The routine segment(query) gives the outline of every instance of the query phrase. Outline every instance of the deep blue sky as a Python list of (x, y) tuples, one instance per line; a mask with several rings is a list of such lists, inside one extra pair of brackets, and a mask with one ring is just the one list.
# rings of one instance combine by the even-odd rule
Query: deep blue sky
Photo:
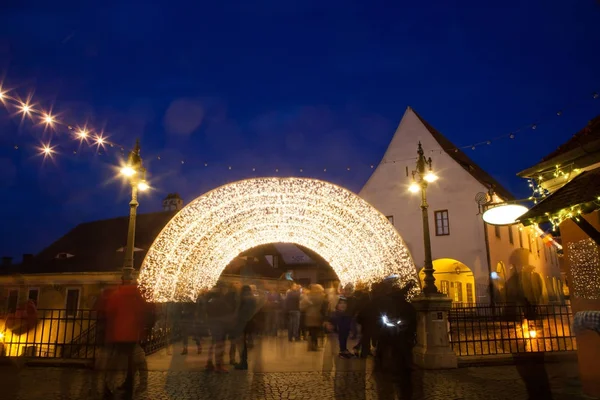
[[(457, 145), (465, 145), (506, 133), (570, 105), (579, 105), (512, 140), (500, 141), (467, 153), (518, 195), (527, 195), (527, 185), (514, 174), (533, 164), (600, 113), (600, 100), (592, 101), (591, 93), (600, 88), (600, 35), (597, 28), (600, 5), (593, 1), (540, 0), (493, 2), (465, 0), (417, 2), (270, 0), (266, 1), (180, 2), (95, 2), (101, 6), (84, 6), (77, 2), (11, 2), (0, 6), (0, 68), (5, 84), (23, 95), (35, 91), (35, 100), (62, 112), (67, 121), (105, 127), (115, 141), (129, 146), (140, 136), (155, 192), (141, 201), (140, 212), (159, 211), (162, 196), (176, 190), (188, 201), (217, 185), (250, 176), (273, 174), (276, 167), (289, 176), (304, 167), (304, 174), (334, 181), (357, 191), (370, 175), (368, 165), (379, 161), (407, 105), (411, 106)], [(10, 116), (10, 110), (0, 109), (0, 224), (2, 231), (0, 254), (18, 257), (24, 252), (37, 252), (80, 222), (127, 213), (127, 193), (118, 182), (110, 182), (115, 155), (71, 154), (67, 135), (52, 138), (62, 152), (52, 164), (34, 156), (41, 130)], [(251, 173), (252, 165), (262, 172)]]

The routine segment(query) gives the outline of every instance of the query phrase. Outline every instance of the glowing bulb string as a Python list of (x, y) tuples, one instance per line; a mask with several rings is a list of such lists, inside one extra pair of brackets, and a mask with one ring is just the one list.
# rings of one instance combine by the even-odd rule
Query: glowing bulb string
[(576, 103), (572, 104), (542, 118), (537, 119), (533, 122), (522, 126), (521, 127), (504, 134), (499, 135), (488, 139), (475, 142), (469, 145), (452, 147), (450, 148), (439, 148), (428, 150), (431, 152), (439, 152), (443, 151), (448, 152), (457, 152), (460, 150), (476, 150), (478, 147), (491, 145), (494, 142), (505, 139), (515, 139), (519, 135), (526, 132), (537, 131), (540, 125), (555, 117), (561, 117), (567, 110), (576, 109), (586, 102), (590, 99), (595, 100), (600, 98), (598, 91), (594, 91), (590, 96)]
[[(8, 108), (16, 109), (17, 114), (21, 114), (22, 121), (27, 118), (43, 126), (45, 130), (53, 131), (58, 133), (61, 128), (66, 128), (74, 140), (79, 142), (78, 148), (64, 151), (60, 150), (69, 146), (53, 143), (51, 138), (36, 147), (37, 152), (45, 157), (54, 157), (59, 154), (77, 154), (81, 151), (81, 147), (87, 144), (90, 149), (95, 148), (96, 155), (102, 155), (112, 149), (119, 150), (122, 157), (126, 154), (126, 147), (113, 141), (102, 131), (97, 132), (86, 125), (81, 126), (60, 121), (57, 114), (53, 114), (51, 110), (45, 112), (32, 99), (30, 95), (25, 101), (12, 95), (10, 90), (4, 89), (0, 85), (0, 101)], [(295, 167), (283, 166), (279, 168), (263, 168), (255, 166), (234, 166), (230, 164), (219, 164), (204, 162), (200, 162), (200, 166), (217, 166), (231, 170), (245, 170), (249, 172), (260, 172), (279, 173), (279, 170), (294, 171), (301, 174), (310, 169), (311, 173), (318, 172), (330, 172), (344, 169), (348, 172), (354, 170), (373, 169), (382, 164), (392, 164), (416, 160), (416, 156), (404, 159), (383, 160), (379, 163), (326, 166)], [(514, 139), (517, 134), (529, 130), (536, 130), (539, 124), (545, 122), (546, 118), (524, 126), (508, 133), (485, 140), (479, 141), (469, 145), (444, 149), (440, 148), (429, 149), (428, 152), (432, 153), (444, 151), (449, 152), (470, 149), (475, 150), (478, 146), (490, 145), (494, 142), (505, 138)], [(566, 107), (553, 114), (555, 117), (576, 106)], [(176, 160), (170, 160), (184, 165), (191, 161), (184, 158)], [(158, 154), (154, 160), (158, 161), (165, 160), (165, 157)], [(593, 92), (591, 98), (595, 100), (599, 98), (598, 92)], [(12, 147), (16, 150), (20, 150), (22, 145), (14, 143)]]

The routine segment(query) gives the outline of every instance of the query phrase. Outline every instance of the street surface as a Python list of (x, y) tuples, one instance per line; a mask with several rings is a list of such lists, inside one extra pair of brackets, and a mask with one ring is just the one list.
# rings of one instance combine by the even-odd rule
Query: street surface
[[(306, 352), (306, 343), (290, 343), (284, 338), (267, 338), (257, 342), (249, 357), (250, 371), (231, 371), (227, 374), (204, 373), (205, 353), (197, 356), (194, 346), (190, 346), (190, 354), (181, 356), (179, 343), (173, 347), (173, 356), (167, 355), (165, 350), (148, 357), (148, 391), (136, 395), (136, 399), (183, 399), (237, 400), (250, 399), (351, 399), (364, 400), (408, 398), (401, 395), (412, 389), (414, 399), (508, 399), (549, 398), (544, 389), (551, 390), (553, 399), (583, 399), (577, 379), (577, 365), (572, 363), (562, 364), (531, 364), (516, 366), (474, 367), (440, 371), (416, 371), (409, 381), (401, 382), (397, 375), (373, 372), (373, 360), (346, 359), (337, 358), (337, 346), (327, 339), (319, 352)], [(0, 367), (0, 399), (42, 399), (46, 400), (87, 399), (92, 400), (99, 397), (93, 389), (102, 381), (98, 372), (77, 368), (13, 367)], [(532, 397), (528, 396), (528, 386)]]

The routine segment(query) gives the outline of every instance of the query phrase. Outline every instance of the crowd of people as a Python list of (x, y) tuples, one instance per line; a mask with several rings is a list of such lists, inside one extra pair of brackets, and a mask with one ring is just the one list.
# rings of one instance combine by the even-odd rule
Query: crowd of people
[[(365, 287), (348, 285), (342, 288), (330, 287), (326, 289), (316, 283), (304, 288), (294, 282), (286, 291), (262, 291), (251, 285), (229, 284), (220, 282), (211, 290), (200, 294), (195, 302), (167, 304), (161, 313), (143, 301), (134, 284), (124, 285), (106, 296), (101, 310), (106, 317), (105, 324), (106, 339), (113, 355), (109, 360), (109, 366), (116, 358), (127, 359), (127, 377), (119, 389), (132, 394), (133, 378), (137, 370), (143, 370), (135, 360), (135, 355), (143, 336), (157, 326), (163, 327), (171, 334), (166, 351), (171, 354), (175, 335), (181, 338), (181, 354), (188, 354), (190, 339), (195, 342), (197, 354), (207, 351), (206, 371), (228, 373), (225, 355), (228, 355), (228, 364), (239, 370), (248, 370), (248, 350), (252, 348), (256, 336), (277, 336), (287, 334), (288, 342), (305, 342), (309, 351), (318, 351), (326, 334), (337, 334), (339, 357), (343, 359), (375, 357), (376, 367), (381, 366), (388, 354), (400, 368), (409, 368), (416, 326), (416, 314), (406, 298), (408, 287), (399, 288), (392, 279)], [(349, 339), (354, 339), (356, 344), (349, 349)]]
[[(239, 369), (247, 369), (247, 350), (253, 346), (254, 336), (277, 336), (286, 332), (289, 342), (307, 342), (308, 351), (318, 351), (321, 338), (330, 333), (337, 333), (340, 358), (365, 358), (373, 356), (380, 360), (387, 354), (397, 350), (395, 343), (402, 343), (404, 348), (409, 348), (414, 341), (416, 318), (414, 310), (406, 298), (407, 288), (398, 288), (392, 280), (372, 285), (369, 291), (366, 287), (349, 285), (340, 289), (332, 287), (326, 289), (317, 283), (304, 288), (294, 282), (287, 291), (273, 292), (262, 292), (251, 286), (238, 287), (221, 283), (212, 291), (202, 294), (195, 303), (172, 304), (167, 314), (172, 332), (180, 332), (182, 339), (182, 354), (187, 354), (189, 338), (193, 338), (197, 345), (198, 353), (202, 352), (202, 341), (208, 342), (209, 359), (206, 369), (225, 373), (225, 346), (229, 343), (229, 363)], [(348, 339), (358, 340), (349, 350)], [(391, 327), (390, 320), (398, 321)]]

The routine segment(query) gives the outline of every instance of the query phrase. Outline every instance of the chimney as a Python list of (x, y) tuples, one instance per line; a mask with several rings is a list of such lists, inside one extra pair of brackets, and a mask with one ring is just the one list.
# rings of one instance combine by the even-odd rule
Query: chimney
[(12, 257), (7, 256), (3, 256), (2, 259), (2, 266), (5, 267), (11, 266), (12, 262)]
[(25, 253), (27, 254), (23, 254), (23, 259), (22, 263), (25, 264), (30, 264), (33, 260), (33, 254)]

